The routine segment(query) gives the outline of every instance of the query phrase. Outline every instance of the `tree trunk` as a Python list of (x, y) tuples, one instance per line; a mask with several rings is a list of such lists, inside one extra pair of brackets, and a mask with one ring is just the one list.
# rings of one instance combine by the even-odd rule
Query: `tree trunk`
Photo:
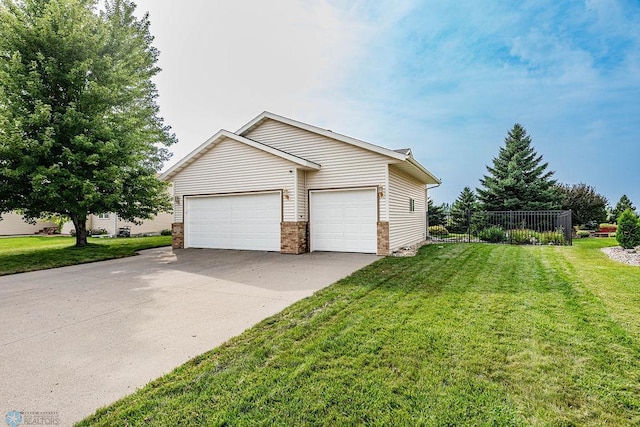
[(70, 217), (74, 225), (76, 233), (75, 232), (76, 242), (76, 247), (84, 247), (87, 243), (86, 215), (84, 216), (79, 216), (75, 214), (71, 214)]

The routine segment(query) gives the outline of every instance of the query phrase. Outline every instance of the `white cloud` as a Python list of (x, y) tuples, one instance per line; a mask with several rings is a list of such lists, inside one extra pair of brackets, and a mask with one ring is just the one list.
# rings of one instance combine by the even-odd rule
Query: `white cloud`
[(282, 0), (271, 2), (239, 1), (197, 1), (143, 0), (138, 2), (138, 12), (150, 11), (151, 30), (156, 38), (154, 44), (161, 52), (159, 64), (163, 69), (157, 80), (162, 115), (181, 140), (174, 149), (174, 163), (221, 128), (235, 130), (264, 109), (302, 119), (310, 115), (309, 99), (319, 99), (339, 85), (366, 48), (366, 42), (373, 29), (364, 21), (358, 21), (349, 13), (344, 13), (329, 2), (303, 2), (292, 0)]

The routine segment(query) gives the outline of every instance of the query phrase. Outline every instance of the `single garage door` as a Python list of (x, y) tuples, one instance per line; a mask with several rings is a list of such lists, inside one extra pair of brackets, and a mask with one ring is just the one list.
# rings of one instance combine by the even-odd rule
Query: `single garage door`
[(311, 251), (326, 251), (376, 253), (377, 247), (377, 195), (375, 189), (361, 189), (357, 190), (323, 191), (310, 191), (310, 235)]
[(238, 195), (203, 197), (187, 197), (185, 203), (185, 247), (251, 250), (280, 251), (281, 193), (259, 193), (261, 194)]

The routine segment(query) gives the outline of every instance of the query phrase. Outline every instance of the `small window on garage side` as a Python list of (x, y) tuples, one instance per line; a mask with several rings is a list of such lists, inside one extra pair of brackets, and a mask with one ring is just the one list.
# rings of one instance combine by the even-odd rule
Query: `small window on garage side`
[(409, 211), (411, 212), (415, 212), (415, 199), (411, 198), (409, 200)]
[(100, 213), (102, 214), (98, 214), (98, 219), (109, 219), (109, 213)]

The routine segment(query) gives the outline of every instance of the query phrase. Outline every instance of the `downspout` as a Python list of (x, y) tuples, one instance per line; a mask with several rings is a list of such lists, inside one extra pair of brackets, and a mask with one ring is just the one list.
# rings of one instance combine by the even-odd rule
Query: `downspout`
[(425, 223), (426, 227), (425, 234), (426, 237), (425, 240), (429, 239), (429, 230), (428, 209), (428, 191), (429, 189), (433, 189), (438, 187), (442, 184), (440, 183), (437, 184), (431, 187), (427, 186), (425, 186), (425, 202), (426, 206), (425, 219)]

